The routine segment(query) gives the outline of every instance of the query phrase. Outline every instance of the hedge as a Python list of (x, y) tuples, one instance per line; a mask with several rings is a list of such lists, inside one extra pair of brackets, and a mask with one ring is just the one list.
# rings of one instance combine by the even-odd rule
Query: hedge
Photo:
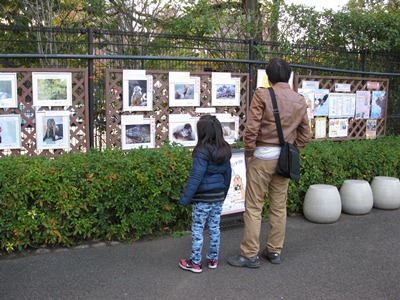
[[(180, 193), (188, 177), (191, 166), (191, 153), (189, 149), (176, 145), (165, 143), (160, 149), (136, 149), (126, 152), (119, 150), (91, 151), (87, 153), (69, 153), (54, 159), (42, 157), (4, 157), (0, 159), (0, 251), (5, 252), (19, 251), (28, 247), (72, 246), (89, 241), (128, 241), (186, 229), (190, 226), (190, 208), (183, 207), (178, 204)], [(362, 179), (371, 182), (375, 176), (400, 177), (400, 136), (368, 140), (334, 142), (330, 141), (312, 141), (301, 153), (302, 177), (298, 183), (290, 182), (287, 206), (289, 213), (301, 213), (304, 196), (310, 185), (319, 183), (330, 184), (339, 188), (345, 179)]]

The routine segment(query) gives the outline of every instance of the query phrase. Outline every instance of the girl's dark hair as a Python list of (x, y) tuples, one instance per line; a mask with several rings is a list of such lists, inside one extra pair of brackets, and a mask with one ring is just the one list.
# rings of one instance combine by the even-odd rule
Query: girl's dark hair
[(197, 131), (198, 141), (193, 151), (193, 156), (197, 150), (201, 146), (207, 146), (207, 144), (214, 145), (217, 151), (216, 155), (212, 157), (216, 163), (223, 163), (226, 159), (231, 157), (231, 148), (229, 144), (224, 140), (222, 126), (219, 120), (214, 116), (208, 114), (200, 117), (199, 121), (197, 123)]
[(268, 63), (266, 67), (266, 73), (270, 82), (273, 84), (275, 84), (279, 82), (288, 82), (290, 78), (291, 72), (291, 68), (289, 64), (283, 59), (279, 58), (272, 58)]

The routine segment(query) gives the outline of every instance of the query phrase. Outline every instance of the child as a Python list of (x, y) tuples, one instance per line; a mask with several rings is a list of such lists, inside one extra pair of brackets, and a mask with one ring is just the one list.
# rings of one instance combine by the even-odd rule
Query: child
[(220, 218), (222, 210), (222, 206), (228, 191), (231, 179), (231, 166), (230, 162), (231, 154), (231, 149), (229, 144), (224, 140), (222, 128), (221, 124), (215, 116), (209, 115), (203, 115), (199, 120), (197, 124), (197, 129), (198, 141), (192, 152), (193, 162), (191, 172), (180, 198), (179, 203), (186, 206), (192, 203), (192, 250), (190, 259), (186, 260), (184, 259), (180, 260), (179, 265), (183, 269), (198, 273), (202, 272), (202, 262), (203, 232), (206, 220), (208, 224), (208, 230), (210, 237), (210, 245), (206, 256), (208, 261), (208, 267), (212, 269), (217, 268), (220, 242)]

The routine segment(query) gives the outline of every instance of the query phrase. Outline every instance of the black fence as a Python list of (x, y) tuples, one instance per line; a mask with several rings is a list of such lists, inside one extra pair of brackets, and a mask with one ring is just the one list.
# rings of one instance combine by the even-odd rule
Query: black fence
[(273, 57), (282, 57), (290, 62), (295, 73), (300, 75), (341, 76), (358, 76), (389, 79), (389, 86), (387, 120), (387, 134), (400, 134), (400, 53), (377, 53), (364, 50), (350, 52), (344, 49), (321, 47), (312, 47), (305, 45), (287, 45), (249, 40), (206, 38), (146, 33), (108, 31), (89, 28), (26, 28), (5, 26), (0, 27), (0, 68), (88, 68), (90, 118), (89, 127), (94, 129), (95, 135), (90, 138), (90, 146), (101, 147), (106, 144), (102, 142), (105, 123), (105, 74), (107, 69), (135, 69), (204, 72), (214, 71), (242, 73), (248, 73), (251, 87), (254, 91), (257, 69), (264, 68), (267, 61)]

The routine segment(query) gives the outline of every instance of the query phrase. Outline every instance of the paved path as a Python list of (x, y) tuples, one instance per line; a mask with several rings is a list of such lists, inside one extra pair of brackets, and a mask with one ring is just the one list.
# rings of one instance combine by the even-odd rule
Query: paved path
[[(332, 224), (315, 224), (308, 221), (301, 216), (289, 217), (287, 225), (287, 236), (281, 265), (273, 265), (263, 259), (260, 269), (235, 268), (227, 264), (228, 257), (238, 253), (243, 230), (242, 225), (223, 228), (222, 233), (220, 261), (219, 267), (213, 271), (205, 268), (201, 275), (182, 270), (178, 266), (179, 259), (188, 257), (190, 250), (190, 235), (181, 238), (163, 237), (148, 241), (137, 242), (129, 245), (122, 244), (91, 247), (82, 249), (73, 249), (40, 254), (31, 254), (14, 257), (0, 257), (0, 300), (42, 299), (169, 299), (173, 300), (188, 299), (198, 300), (215, 299), (293, 299), (299, 300), (322, 299), (370, 300), (385, 299), (400, 300), (400, 210), (381, 210), (373, 209), (370, 214), (362, 216), (354, 216), (342, 214), (338, 221)], [(263, 238), (268, 230), (268, 223), (262, 225)]]

